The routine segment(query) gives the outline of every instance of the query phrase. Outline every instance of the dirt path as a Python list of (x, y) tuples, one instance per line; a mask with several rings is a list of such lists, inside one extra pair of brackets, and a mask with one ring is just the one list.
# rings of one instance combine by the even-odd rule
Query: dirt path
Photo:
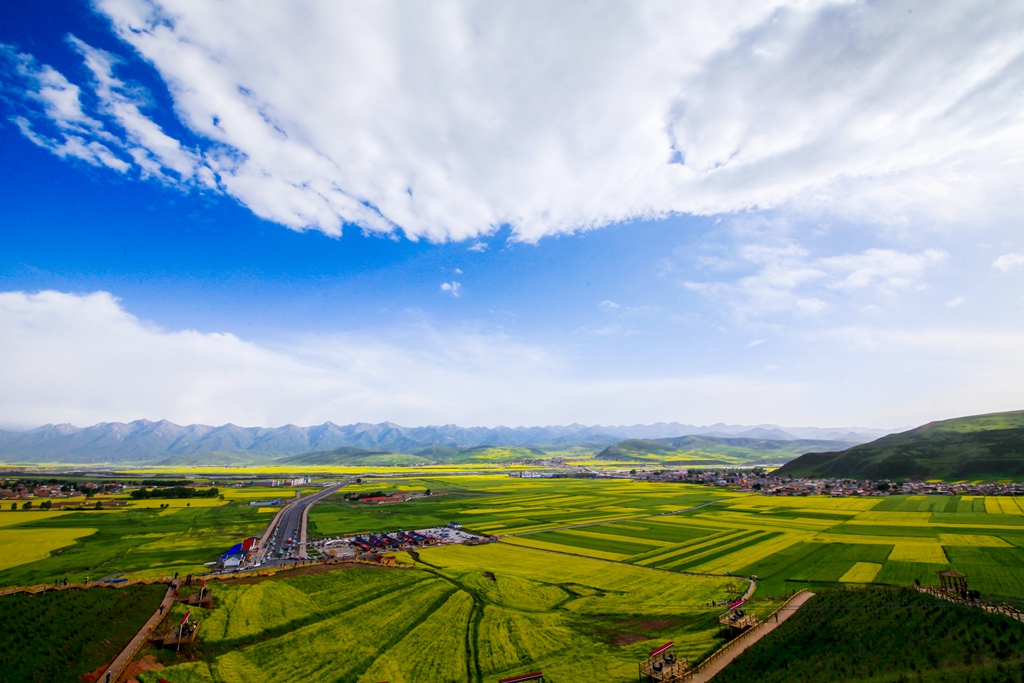
[(771, 618), (758, 627), (748, 631), (734, 639), (735, 645), (706, 667), (699, 670), (692, 678), (692, 683), (705, 683), (710, 680), (747, 649), (788, 619), (803, 604), (815, 594), (806, 592), (799, 595), (777, 612), (778, 620)]

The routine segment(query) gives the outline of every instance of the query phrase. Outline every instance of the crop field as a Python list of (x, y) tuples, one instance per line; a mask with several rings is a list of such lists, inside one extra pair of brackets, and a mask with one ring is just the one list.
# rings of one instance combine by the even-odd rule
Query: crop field
[[(555, 681), (632, 681), (638, 663), (654, 645), (673, 639), (681, 655), (700, 660), (720, 645), (716, 622), (721, 609), (707, 609), (706, 602), (728, 598), (725, 579), (687, 576), (584, 558), (571, 558), (497, 543), (479, 547), (451, 546), (419, 550), (416, 566), (410, 569), (348, 568), (309, 576), (216, 586), (216, 607), (192, 612), (203, 623), (197, 660), (142, 674), (143, 683), (153, 683), (160, 677), (180, 683), (233, 683), (252, 680), (323, 680), (402, 683), (484, 681), (540, 669)], [(168, 621), (174, 622), (185, 608), (176, 605)]]
[(759, 594), (782, 595), (804, 586), (827, 586), (853, 582), (908, 585), (918, 581), (926, 585), (937, 584), (936, 572), (951, 566), (968, 575), (970, 586), (991, 597), (1024, 598), (1024, 515), (1019, 500), (1009, 497), (896, 496), (884, 498), (786, 498), (745, 495), (720, 499), (714, 504), (690, 513), (504, 538), (503, 542), (565, 553), (679, 571), (757, 575), (761, 580)]
[(270, 517), (247, 505), (247, 500), (266, 500), (272, 490), (279, 496), (295, 493), (279, 489), (228, 489), (234, 495), (223, 500), (213, 499), (172, 500), (150, 499), (120, 508), (80, 511), (0, 511), (0, 586), (48, 583), (65, 578), (75, 583), (89, 577), (93, 580), (117, 574), (144, 577), (203, 571), (205, 562), (213, 561), (230, 546), (246, 536), (262, 533)]
[(790, 683), (796, 680), (820, 683), (855, 681), (898, 681), (1000, 683), (1019, 680), (1024, 657), (1024, 627), (1020, 622), (904, 589), (832, 591), (814, 596), (783, 627), (768, 634), (715, 677), (716, 683)]
[(104, 588), (43, 593), (38, 595), (17, 594), (0, 597), (0, 683), (50, 683), (81, 680), (81, 676), (109, 663), (146, 622), (165, 594), (166, 587), (162, 585), (137, 585), (118, 589)]
[(361, 485), (345, 486), (342, 493), (420, 491), (430, 489), (433, 495), (396, 505), (353, 504), (336, 495), (315, 507), (310, 516), (311, 529), (320, 537), (358, 532), (434, 526), (457, 520), (472, 532), (490, 535), (531, 532), (570, 526), (656, 515), (687, 508), (736, 494), (704, 487), (681, 485), (670, 486), (624, 480), (550, 479), (523, 479), (502, 475), (417, 478), (396, 481), (384, 479), (364, 480)]

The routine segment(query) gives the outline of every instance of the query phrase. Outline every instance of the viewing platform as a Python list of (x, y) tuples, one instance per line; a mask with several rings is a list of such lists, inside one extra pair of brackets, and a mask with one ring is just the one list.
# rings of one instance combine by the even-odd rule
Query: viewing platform
[(649, 657), (639, 665), (639, 680), (643, 683), (646, 679), (647, 683), (674, 683), (691, 680), (693, 672), (690, 668), (686, 659), (677, 659), (673, 651), (674, 643), (669, 642), (664, 645), (650, 652)]
[(719, 624), (724, 627), (728, 627), (731, 630), (744, 631), (749, 628), (755, 627), (760, 622), (755, 614), (746, 612), (741, 609), (733, 609), (719, 617)]

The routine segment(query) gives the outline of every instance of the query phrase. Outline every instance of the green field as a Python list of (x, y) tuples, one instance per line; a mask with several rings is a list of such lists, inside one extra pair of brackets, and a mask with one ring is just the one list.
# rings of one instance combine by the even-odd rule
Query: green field
[[(160, 676), (179, 683), (231, 683), (256, 680), (323, 680), (407, 683), (485, 681), (541, 668), (554, 681), (629, 681), (635, 676), (637, 663), (651, 647), (673, 639), (682, 655), (699, 660), (718, 647), (717, 616), (721, 610), (705, 608), (707, 601), (728, 598), (725, 579), (693, 577), (582, 558), (570, 558), (498, 544), (477, 547), (457, 546), (423, 549), (415, 568), (402, 570), (366, 568), (341, 569), (315, 575), (215, 587), (216, 608), (192, 611), (202, 623), (201, 660), (145, 674), (142, 681), (153, 683)], [(170, 621), (185, 609), (176, 605)]]
[[(408, 569), (345, 569), (319, 574), (216, 586), (216, 608), (195, 611), (203, 625), (194, 663), (163, 654), (176, 683), (295, 679), (354, 681), (484, 681), (540, 668), (554, 681), (632, 680), (637, 662), (652, 645), (674, 639), (679, 654), (698, 661), (717, 647), (717, 610), (703, 607), (709, 600), (725, 600), (731, 575), (758, 575), (755, 610), (767, 612), (785, 596), (804, 586), (816, 591), (866, 585), (901, 586), (937, 583), (936, 571), (952, 567), (966, 574), (971, 587), (991, 599), (1024, 601), (1024, 500), (975, 496), (811, 497), (773, 497), (691, 485), (608, 479), (535, 479), (482, 474), (458, 476), (370, 478), (342, 489), (342, 493), (415, 493), (421, 496), (392, 506), (353, 502), (338, 494), (316, 505), (310, 517), (312, 537), (438, 526), (457, 520), (468, 530), (500, 539), (482, 546), (447, 546), (399, 554)], [(124, 573), (137, 576), (197, 572), (240, 538), (262, 532), (272, 513), (247, 501), (294, 495), (291, 490), (226, 489), (224, 499), (170, 502), (103, 511), (0, 512), (0, 585), (21, 585)]]
[(73, 582), (119, 574), (138, 577), (146, 577), (205, 571), (204, 563), (212, 561), (244, 536), (261, 534), (271, 517), (248, 505), (248, 501), (294, 495), (293, 490), (250, 489), (225, 489), (225, 499), (169, 500), (154, 499), (134, 502), (128, 507), (102, 510), (46, 512), (0, 511), (0, 586), (40, 584), (66, 578)]
[(118, 653), (135, 635), (157, 608), (166, 591), (165, 585), (137, 585), (118, 589), (104, 588), (50, 592), (35, 595), (19, 594), (0, 597), (0, 683), (58, 683), (80, 680), (80, 676), (110, 663)]
[(343, 492), (374, 491), (393, 492), (430, 490), (435, 495), (392, 506), (348, 503), (337, 495), (317, 505), (310, 515), (311, 528), (319, 536), (332, 536), (363, 531), (423, 528), (458, 521), (468, 530), (485, 535), (500, 535), (557, 528), (565, 526), (663, 514), (736, 495), (728, 491), (688, 485), (666, 485), (617, 479), (522, 479), (505, 475), (366, 480), (362, 484), (345, 487)]

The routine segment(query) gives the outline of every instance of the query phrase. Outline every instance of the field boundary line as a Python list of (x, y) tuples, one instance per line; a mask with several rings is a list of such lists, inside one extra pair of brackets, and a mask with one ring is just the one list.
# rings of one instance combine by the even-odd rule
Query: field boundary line
[(706, 502), (693, 507), (649, 515), (625, 518), (620, 518), (595, 522), (590, 522), (546, 529), (535, 530), (499, 535), (498, 538), (523, 536), (549, 532), (575, 529), (619, 523), (623, 522), (636, 521), (666, 516), (676, 515), (696, 510), (721, 502), (721, 498), (715, 500)]

